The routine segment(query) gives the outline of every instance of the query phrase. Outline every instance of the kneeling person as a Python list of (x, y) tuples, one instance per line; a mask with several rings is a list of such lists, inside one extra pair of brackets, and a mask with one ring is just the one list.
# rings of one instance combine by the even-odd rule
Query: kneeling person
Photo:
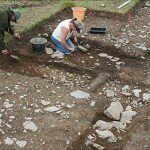
[(21, 16), (20, 12), (16, 9), (10, 9), (12, 8), (7, 6), (1, 5), (0, 8), (0, 52), (5, 55), (8, 54), (8, 53), (5, 42), (4, 41), (4, 37), (5, 31), (9, 33), (15, 37), (16, 38), (20, 38), (20, 35), (14, 31), (13, 27), (10, 22), (14, 22), (16, 23), (17, 21)]
[(79, 31), (83, 28), (83, 24), (82, 21), (81, 21), (76, 18), (72, 19), (68, 19), (61, 22), (56, 28), (52, 34), (51, 39), (52, 43), (55, 45), (55, 49), (60, 52), (66, 55), (69, 54), (75, 50), (75, 46), (70, 39), (70, 37), (73, 37), (75, 42), (78, 43), (77, 38), (77, 32), (81, 32)]

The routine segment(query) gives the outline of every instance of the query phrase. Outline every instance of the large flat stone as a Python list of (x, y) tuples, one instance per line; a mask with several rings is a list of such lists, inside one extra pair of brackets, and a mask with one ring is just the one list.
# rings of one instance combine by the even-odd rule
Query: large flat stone
[(86, 99), (90, 97), (90, 94), (82, 91), (81, 90), (77, 90), (69, 94), (72, 96), (76, 98), (77, 99)]
[(122, 114), (120, 122), (129, 123), (131, 123), (132, 117), (136, 115), (138, 113), (135, 111), (124, 111), (120, 114)]
[(109, 118), (115, 120), (120, 120), (120, 116), (122, 111), (123, 111), (123, 108), (120, 102), (113, 102), (110, 104), (110, 108), (109, 106), (105, 111), (104, 109), (104, 114)]

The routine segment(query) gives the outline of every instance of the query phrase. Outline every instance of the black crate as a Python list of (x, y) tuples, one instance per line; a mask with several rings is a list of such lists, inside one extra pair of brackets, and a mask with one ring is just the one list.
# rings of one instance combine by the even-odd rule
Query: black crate
[(98, 28), (92, 27), (91, 29), (90, 27), (89, 33), (96, 34), (105, 34), (106, 32), (106, 28), (105, 27), (103, 28)]

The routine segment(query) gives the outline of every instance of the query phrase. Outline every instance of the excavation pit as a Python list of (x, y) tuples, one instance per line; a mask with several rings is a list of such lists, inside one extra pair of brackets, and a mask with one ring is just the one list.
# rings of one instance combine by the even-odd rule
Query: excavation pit
[[(102, 25), (107, 25), (108, 32), (104, 35), (94, 35), (86, 34), (79, 37), (84, 45), (88, 44), (90, 47), (87, 53), (84, 53), (77, 51), (67, 57), (61, 62), (53, 62), (50, 56), (45, 54), (39, 55), (32, 53), (32, 49), (29, 41), (31, 38), (36, 37), (40, 34), (48, 33), (50, 35), (58, 23), (62, 20), (72, 17), (68, 15), (68, 9), (59, 13), (48, 20), (43, 22), (29, 32), (23, 33), (19, 41), (10, 41), (10, 48), (17, 51), (16, 52), (12, 52), (20, 57), (20, 61), (15, 61), (7, 57), (1, 57), (0, 63), (1, 61), (0, 69), (7, 71), (2, 77), (4, 81), (10, 78), (9, 86), (7, 81), (1, 88), (7, 93), (1, 96), (1, 102), (3, 106), (3, 98), (7, 98), (16, 101), (15, 112), (18, 119), (14, 125), (17, 130), (21, 138), (23, 135), (22, 123), (25, 116), (27, 117), (34, 116), (35, 122), (38, 126), (38, 132), (30, 133), (31, 134), (26, 133), (27, 139), (33, 139), (34, 142), (40, 144), (35, 144), (29, 143), (25, 149), (37, 149), (41, 148), (46, 149), (76, 149), (77, 144), (80, 149), (92, 149), (92, 147), (85, 147), (85, 138), (92, 132), (90, 127), (99, 119), (103, 119), (106, 121), (110, 121), (103, 115), (103, 110), (113, 99), (106, 97), (105, 89), (110, 89), (110, 86), (114, 91), (117, 87), (116, 91), (124, 107), (128, 104), (128, 98), (120, 93), (123, 86), (127, 84), (133, 89), (134, 87), (143, 89), (141, 90), (145, 92), (147, 91), (142, 79), (147, 79), (147, 73), (144, 71), (149, 69), (149, 63), (145, 60), (129, 55), (122, 50), (124, 49), (117, 49), (111, 42), (108, 35), (110, 34), (115, 35), (120, 35), (122, 27), (125, 27), (126, 23), (122, 20), (108, 18), (105, 16), (96, 20), (93, 18), (98, 16), (91, 11), (86, 15), (91, 17), (85, 17), (85, 21), (87, 24), (85, 27), (85, 33), (93, 24), (98, 26), (100, 21)], [(126, 133), (120, 133), (124, 140), (121, 140), (117, 143), (113, 145), (104, 141), (98, 140), (97, 143), (101, 144), (109, 149), (120, 150), (127, 144), (124, 141), (130, 140), (130, 133), (136, 129), (136, 126), (134, 126), (137, 122), (141, 123), (139, 117), (141, 117), (144, 123), (144, 116), (148, 116), (149, 112), (147, 106), (146, 110), (138, 111), (139, 116), (134, 119), (133, 124), (128, 126)], [(50, 100), (50, 106), (60, 105), (62, 113), (50, 113), (44, 111), (45, 107), (41, 103), (41, 99)], [(91, 93), (90, 99), (84, 100), (77, 100), (68, 94), (78, 89)], [(14, 96), (12, 92), (7, 91), (7, 86), (14, 87), (16, 89), (16, 85), (22, 87), (22, 91), (19, 91), (21, 98)], [(107, 75), (110, 77), (103, 82), (99, 82), (99, 77)], [(95, 85), (94, 91), (89, 89), (92, 83)], [(16, 77), (13, 77), (13, 73), (18, 73), (16, 75), (19, 81), (16, 81)], [(91, 104), (92, 102), (96, 102), (94, 108)], [(132, 96), (130, 100), (131, 102), (136, 97)], [(46, 144), (42, 145), (43, 142), (40, 142), (42, 138)], [(27, 94), (24, 97), (24, 92), (27, 92)], [(7, 149), (3, 144), (2, 148)], [(11, 134), (12, 129), (9, 129)], [(16, 125), (21, 124), (19, 127)], [(8, 93), (12, 93), (9, 96)]]

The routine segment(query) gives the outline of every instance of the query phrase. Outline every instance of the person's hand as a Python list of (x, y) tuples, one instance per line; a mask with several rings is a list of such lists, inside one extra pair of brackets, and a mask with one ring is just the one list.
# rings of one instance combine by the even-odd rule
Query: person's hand
[(0, 52), (4, 55), (8, 55), (9, 53), (7, 49), (5, 49)]
[(74, 52), (76, 50), (73, 48), (69, 48), (69, 50), (70, 52)]
[(14, 33), (14, 35), (13, 36), (18, 39), (20, 39), (20, 35), (18, 33)]

